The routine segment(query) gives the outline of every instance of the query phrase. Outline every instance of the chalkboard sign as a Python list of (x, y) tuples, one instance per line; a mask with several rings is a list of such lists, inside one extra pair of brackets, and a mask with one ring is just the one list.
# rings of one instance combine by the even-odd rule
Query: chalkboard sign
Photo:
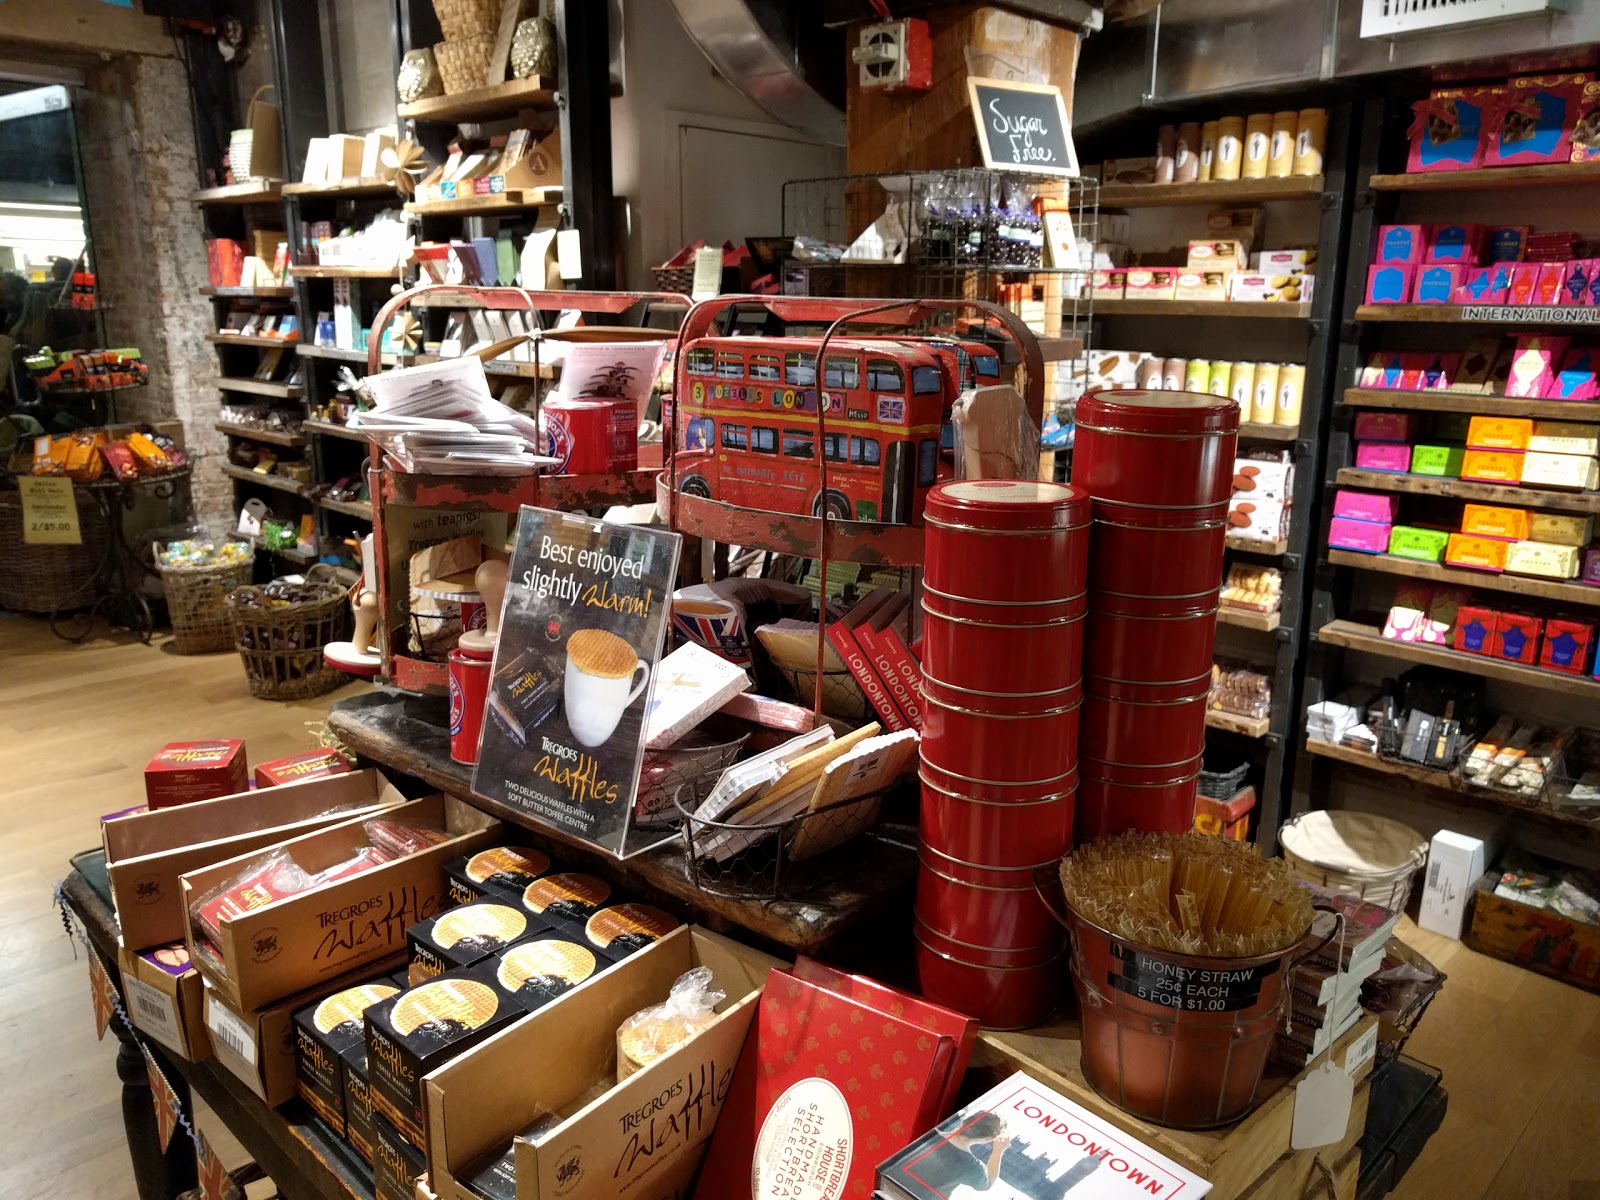
[(1040, 175), (1077, 176), (1079, 172), (1063, 97), (1059, 87), (975, 77), (968, 77), (968, 89), (984, 163), (988, 168)]

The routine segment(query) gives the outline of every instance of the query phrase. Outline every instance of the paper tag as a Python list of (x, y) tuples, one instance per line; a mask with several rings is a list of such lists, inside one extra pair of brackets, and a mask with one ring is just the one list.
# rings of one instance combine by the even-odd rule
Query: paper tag
[(129, 975), (123, 975), (124, 993), (134, 1023), (144, 1032), (165, 1046), (181, 1054), (185, 1049), (173, 999), (154, 987)]
[(694, 258), (694, 270), (691, 297), (698, 301), (715, 296), (721, 291), (721, 283), (723, 252), (719, 246), (706, 246), (696, 250)]
[(1347, 1075), (1354, 1077), (1360, 1069), (1373, 1060), (1378, 1039), (1378, 1026), (1375, 1024), (1348, 1046), (1344, 1062), (1344, 1070)]
[(1321, 1066), (1297, 1084), (1290, 1145), (1294, 1151), (1338, 1143), (1346, 1134), (1352, 1106), (1355, 1085), (1352, 1077), (1325, 1060)]
[(562, 229), (557, 232), (556, 243), (558, 269), (562, 279), (570, 282), (579, 280), (582, 275), (582, 266), (579, 233), (577, 229)]
[(206, 1023), (211, 1032), (226, 1046), (245, 1061), (254, 1064), (256, 1060), (256, 1048), (253, 1030), (213, 998), (206, 1013)]
[(57, 476), (22, 476), (17, 479), (22, 502), (23, 542), (35, 545), (81, 545), (82, 538), (72, 480)]

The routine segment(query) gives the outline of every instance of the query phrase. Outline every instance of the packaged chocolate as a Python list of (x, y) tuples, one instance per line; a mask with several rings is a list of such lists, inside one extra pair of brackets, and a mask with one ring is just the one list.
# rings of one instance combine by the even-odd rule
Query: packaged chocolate
[(1512, 543), (1506, 555), (1506, 570), (1514, 573), (1559, 580), (1576, 579), (1579, 572), (1579, 549), (1571, 546), (1525, 540)]
[(1487, 655), (1491, 652), (1498, 621), (1498, 613), (1494, 610), (1478, 606), (1462, 605), (1457, 609), (1453, 646), (1456, 650), (1467, 653)]
[(167, 743), (148, 763), (144, 772), (147, 803), (152, 809), (242, 793), (248, 789), (248, 771), (244, 740), (221, 740)]
[(1565, 673), (1580, 675), (1588, 670), (1594, 643), (1595, 626), (1591, 623), (1561, 618), (1552, 618), (1546, 622), (1539, 661), (1541, 666)]
[(127, 445), (139, 461), (142, 470), (152, 473), (163, 473), (173, 468), (173, 462), (164, 450), (143, 433), (134, 432), (127, 435), (125, 439)]
[(1583, 491), (1591, 491), (1600, 488), (1600, 462), (1592, 456), (1530, 452), (1524, 455), (1520, 482), (1536, 486)]
[(348, 988), (324, 998), (296, 1012), (292, 1019), (295, 1031), (297, 1086), (298, 1094), (342, 1136), (346, 1133), (344, 1061), (344, 1052), (354, 1046), (363, 1045), (365, 1038), (363, 1015), (368, 1007), (398, 993), (399, 989), (384, 979)]
[(1411, 441), (1415, 433), (1416, 414), (1408, 412), (1389, 410), (1363, 410), (1356, 415), (1352, 435), (1359, 441), (1383, 441), (1407, 443)]
[(1488, 537), (1519, 540), (1530, 537), (1531, 512), (1525, 509), (1468, 503), (1463, 508), (1461, 532)]
[(626, 903), (602, 909), (589, 918), (584, 929), (586, 942), (611, 960), (618, 961), (652, 944), (681, 926), (682, 922), (662, 910), (646, 904)]
[(598, 877), (578, 872), (565, 872), (546, 876), (533, 882), (523, 892), (522, 905), (527, 911), (543, 917), (554, 925), (571, 928), (580, 933), (584, 924), (605, 905), (612, 892), (610, 885)]
[(1398, 473), (1403, 473), (1409, 470), (1411, 459), (1411, 447), (1404, 443), (1373, 441), (1356, 442), (1355, 465), (1358, 469)]
[(595, 951), (572, 940), (565, 932), (547, 931), (508, 949), (493, 961), (496, 985), (523, 1009), (532, 1011), (553, 1001), (610, 965), (609, 961), (597, 955)]
[(1444, 561), (1453, 566), (1499, 572), (1505, 569), (1508, 549), (1511, 543), (1499, 539), (1455, 533), (1449, 535)]
[(1594, 528), (1594, 519), (1592, 515), (1580, 515), (1534, 512), (1531, 518), (1528, 540), (1578, 547), (1585, 547), (1593, 540)]
[(417, 1180), (427, 1171), (426, 1155), (415, 1144), (409, 1143), (397, 1126), (376, 1109), (371, 1118), (372, 1138), (373, 1192), (375, 1200), (415, 1200)]
[(1524, 452), (1468, 449), (1463, 456), (1460, 474), (1461, 479), (1495, 483), (1518, 484), (1522, 481)]
[(352, 764), (337, 750), (325, 749), (311, 751), (259, 764), (255, 768), (254, 777), (257, 788), (265, 788), (312, 778), (320, 778), (349, 772)]
[(529, 730), (537, 727), (551, 715), (560, 699), (560, 675), (554, 672), (548, 659), (534, 649), (528, 649), (500, 668), (489, 691), (489, 705), (495, 717), (512, 737), (520, 744), (526, 745)]
[(519, 1131), (502, 1146), (497, 1147), (466, 1168), (457, 1178), (473, 1196), (486, 1200), (517, 1200), (515, 1161), (515, 1147), (518, 1140), (536, 1141), (540, 1135), (560, 1125), (560, 1118), (552, 1113), (539, 1118)]
[(1330, 522), (1328, 547), (1367, 553), (1379, 554), (1387, 552), (1392, 528), (1390, 524), (1335, 516)]
[(1532, 419), (1491, 416), (1473, 416), (1469, 422), (1467, 444), (1469, 448), (1482, 449), (1526, 450), (1533, 430)]
[(1588, 423), (1535, 420), (1528, 442), (1527, 449), (1539, 452), (1593, 456), (1600, 453), (1600, 426)]
[(1412, 264), (1423, 261), (1426, 247), (1426, 226), (1418, 224), (1403, 225), (1381, 225), (1376, 232), (1373, 262), (1377, 263)]
[(341, 1051), (341, 1065), (344, 1090), (345, 1139), (369, 1165), (373, 1160), (372, 1133), (372, 1111), (367, 1066), (365, 1036), (360, 1040)]
[(1388, 554), (1424, 561), (1437, 563), (1443, 560), (1450, 535), (1449, 531), (1412, 526), (1396, 525), (1391, 529)]
[(552, 862), (546, 854), (536, 848), (501, 846), (487, 849), (448, 864), (444, 867), (451, 902), (464, 903), (490, 896), (498, 896), (519, 903), (523, 892), (529, 884), (549, 871)]
[(1526, 614), (1500, 611), (1497, 615), (1495, 632), (1490, 653), (1492, 657), (1529, 664), (1538, 662), (1539, 642), (1543, 623), (1540, 618)]
[(1456, 477), (1460, 475), (1466, 451), (1462, 446), (1418, 444), (1411, 447), (1410, 472), (1414, 474), (1423, 474), (1441, 477)]
[(469, 902), (412, 926), (405, 932), (410, 963), (408, 979), (413, 986), (451, 970), (471, 965), (499, 952), (516, 942), (547, 927), (544, 922), (500, 898)]

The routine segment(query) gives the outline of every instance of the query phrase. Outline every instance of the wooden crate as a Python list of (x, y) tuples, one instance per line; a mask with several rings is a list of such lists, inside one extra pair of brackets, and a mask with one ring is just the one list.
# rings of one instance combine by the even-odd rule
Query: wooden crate
[[(1017, 1033), (984, 1032), (978, 1039), (971, 1066), (997, 1080), (1018, 1069), (1112, 1123), (1214, 1185), (1207, 1200), (1271, 1200), (1300, 1195), (1293, 1186), (1309, 1179), (1308, 1193), (1316, 1196), (1321, 1172), (1312, 1164), (1318, 1158), (1338, 1175), (1337, 1168), (1364, 1128), (1371, 1057), (1354, 1074), (1359, 1089), (1344, 1141), (1332, 1146), (1295, 1154), (1289, 1149), (1296, 1073), (1271, 1063), (1262, 1082), (1263, 1101), (1242, 1121), (1218, 1131), (1182, 1131), (1152, 1125), (1117, 1108), (1090, 1088), (1081, 1070), (1079, 1030), (1076, 1018), (1066, 1018), (1036, 1029)], [(1341, 1067), (1352, 1043), (1376, 1030), (1377, 1018), (1367, 1013), (1333, 1046), (1332, 1061)], [(1350, 1190), (1338, 1190), (1336, 1200), (1353, 1200), (1353, 1175)], [(1320, 1067), (1321, 1055), (1311, 1069)]]
[(1500, 875), (1490, 871), (1476, 885), (1470, 924), (1462, 939), (1471, 949), (1588, 990), (1600, 992), (1600, 928), (1569, 920), (1556, 913), (1493, 894)]

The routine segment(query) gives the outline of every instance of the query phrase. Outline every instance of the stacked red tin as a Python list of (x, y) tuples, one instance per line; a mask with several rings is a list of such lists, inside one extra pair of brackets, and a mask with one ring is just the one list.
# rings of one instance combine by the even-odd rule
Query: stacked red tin
[(923, 626), (924, 724), (921, 753), (921, 860), (916, 907), (917, 956), (923, 991), (929, 998), (976, 1016), (987, 1028), (1024, 1028), (1041, 1022), (1053, 1006), (1065, 935), (1034, 887), (1035, 871), (1052, 867), (1071, 846), (1074, 823), (1090, 502), (1087, 492), (1060, 484), (1019, 480), (947, 482), (927, 497)]
[(1130, 829), (1178, 833), (1191, 827), (1202, 755), (1239, 415), (1239, 405), (1225, 398), (1178, 391), (1091, 391), (1078, 402), (1073, 482), (1093, 497), (1084, 689), (1082, 782), (1078, 798), (1075, 833), (1080, 843)]

